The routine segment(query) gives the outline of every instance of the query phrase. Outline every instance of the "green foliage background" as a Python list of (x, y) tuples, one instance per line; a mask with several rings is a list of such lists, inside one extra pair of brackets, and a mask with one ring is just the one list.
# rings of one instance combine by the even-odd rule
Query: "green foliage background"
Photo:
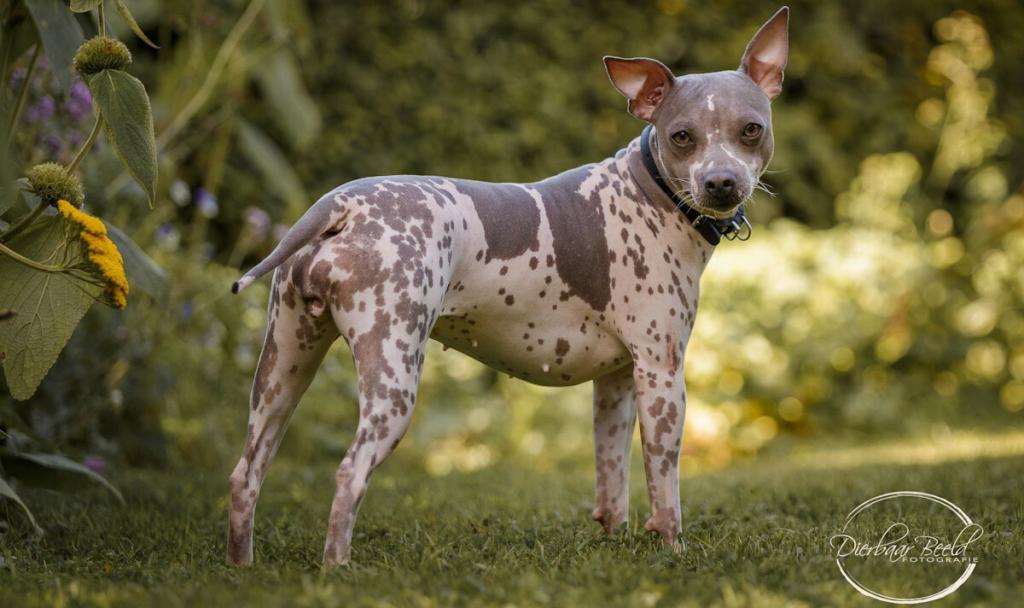
[[(232, 34), (250, 3), (224, 0), (138, 0), (131, 8), (159, 51), (134, 41), (135, 72), (151, 93), (161, 162), (156, 205), (151, 212), (111, 154), (84, 168), (90, 208), (128, 232), (173, 278), (166, 295), (134, 297), (125, 313), (91, 310), (35, 398), (23, 404), (0, 400), (31, 431), (65, 450), (138, 464), (194, 463), (227, 469), (245, 433), (246, 401), (265, 322), (265, 286), (231, 299), (226, 290), (241, 268), (260, 259), (316, 196), (343, 182), (366, 175), (426, 173), (499, 181), (529, 181), (611, 155), (641, 131), (603, 71), (602, 55), (656, 56), (678, 73), (734, 69), (748, 38), (778, 6), (749, 0), (701, 4), (691, 1), (498, 3), (269, 1), (233, 45)], [(775, 103), (776, 156), (766, 180), (778, 194), (753, 204), (754, 239), (720, 247), (705, 277), (696, 337), (688, 357), (689, 407), (684, 469), (723, 465), (775, 443), (846, 434), (857, 440), (888, 434), (940, 434), (964, 425), (1017, 426), (1024, 406), (1024, 285), (1019, 270), (1024, 259), (1024, 149), (1024, 86), (1018, 60), (1024, 52), (1024, 8), (1011, 1), (965, 2), (910, 0), (903, 2), (792, 2), (791, 53), (783, 94)], [(514, 381), (438, 347), (429, 356), (417, 417), (403, 450), (430, 474), (477, 469), (509, 457), (540, 468), (590, 459), (589, 386), (553, 391)], [(352, 367), (342, 344), (327, 360), (293, 424), (283, 451), (298, 459), (343, 454), (354, 428), (356, 408)], [(34, 135), (19, 141), (29, 157), (39, 144)]]

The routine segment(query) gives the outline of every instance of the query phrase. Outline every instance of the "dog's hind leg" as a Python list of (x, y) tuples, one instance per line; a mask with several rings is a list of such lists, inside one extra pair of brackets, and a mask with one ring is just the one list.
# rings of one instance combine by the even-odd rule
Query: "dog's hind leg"
[(628, 518), (630, 450), (636, 422), (635, 389), (632, 366), (628, 366), (594, 380), (593, 407), (596, 474), (596, 504), (592, 515), (609, 533), (626, 522)]
[(378, 310), (373, 327), (351, 343), (359, 378), (360, 418), (353, 441), (336, 471), (336, 492), (332, 503), (324, 552), (324, 565), (328, 567), (345, 564), (349, 561), (354, 523), (372, 473), (396, 447), (408, 428), (413, 412), (422, 365), (425, 345), (406, 335), (389, 335), (389, 330), (400, 329), (391, 325), (392, 315)]
[[(360, 418), (353, 441), (336, 471), (336, 492), (332, 504), (324, 553), (324, 566), (329, 567), (345, 564), (349, 559), (355, 518), (373, 472), (396, 447), (406, 431), (411, 420), (428, 337), (439, 313), (448, 277), (445, 271), (430, 272), (429, 268), (440, 269), (437, 258), (448, 253), (436, 251), (422, 259), (415, 257), (388, 261), (387, 266), (394, 270), (388, 283), (365, 290), (346, 311), (344, 304), (331, 308), (338, 326), (351, 348), (358, 376)], [(381, 293), (386, 294), (384, 302), (377, 299)]]
[(328, 348), (339, 335), (328, 314), (318, 318), (309, 314), (297, 288), (288, 277), (287, 266), (275, 272), (268, 311), (268, 327), (250, 398), (248, 435), (242, 455), (230, 478), (231, 492), (227, 561), (235, 565), (249, 565), (253, 557), (252, 539), (255, 508), (261, 486), (271, 461), (279, 446), (291, 415), (311, 381)]

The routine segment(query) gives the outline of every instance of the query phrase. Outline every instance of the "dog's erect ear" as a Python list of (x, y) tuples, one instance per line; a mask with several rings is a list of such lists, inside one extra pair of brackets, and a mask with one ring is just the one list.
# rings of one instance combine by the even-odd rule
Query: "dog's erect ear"
[(789, 9), (785, 6), (763, 25), (748, 44), (742, 58), (739, 70), (747, 74), (765, 93), (771, 100), (782, 92), (783, 71), (787, 63), (788, 55), (788, 31)]
[(646, 121), (651, 121), (655, 110), (665, 99), (674, 83), (674, 76), (668, 68), (657, 60), (646, 58), (624, 58), (605, 56), (604, 61), (609, 77), (616, 89), (628, 99), (628, 110), (636, 117)]

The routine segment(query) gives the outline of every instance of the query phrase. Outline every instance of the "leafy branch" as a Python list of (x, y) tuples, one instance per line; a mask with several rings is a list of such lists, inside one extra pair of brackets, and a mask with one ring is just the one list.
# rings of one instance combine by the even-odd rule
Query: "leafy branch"
[[(57, 318), (25, 314), (0, 325), (1, 360), (7, 386), (16, 399), (31, 397), (66, 343), (85, 310), (97, 300), (120, 309), (125, 306), (128, 286), (120, 250), (107, 234), (107, 224), (79, 208), (84, 203), (84, 191), (77, 175), (102, 130), (112, 149), (144, 191), (151, 206), (156, 198), (157, 157), (151, 107), (144, 85), (125, 71), (132, 61), (130, 50), (120, 41), (107, 35), (107, 18), (104, 0), (71, 0), (70, 12), (81, 13), (95, 12), (99, 35), (81, 43), (71, 56), (65, 41), (82, 38), (77, 22), (58, 0), (42, 0), (25, 4), (16, 1), (13, 5), (32, 21), (3, 19), (0, 23), (0, 39), (9, 44), (13, 28), (31, 23), (35, 40), (25, 80), (11, 114), (3, 124), (11, 127), (11, 139), (27, 99), (41, 54), (46, 54), (52, 66), (70, 65), (83, 78), (92, 95), (96, 122), (70, 164), (42, 163), (25, 170), (27, 185), (17, 194), (36, 204), (0, 233), (0, 309), (27, 310), (25, 297), (49, 301)], [(111, 0), (123, 20), (146, 43), (152, 45), (121, 0)], [(122, 234), (117, 242), (132, 248), (132, 261), (147, 257)], [(69, 256), (60, 266), (45, 261), (58, 250)], [(15, 59), (20, 51), (7, 45), (0, 63), (7, 67), (11, 52)], [(47, 335), (46, 343), (28, 343), (29, 336)], [(60, 276), (59, 280), (36, 281), (35, 275)], [(56, 297), (61, 290), (78, 294), (73, 299)], [(57, 215), (46, 212), (56, 207)]]

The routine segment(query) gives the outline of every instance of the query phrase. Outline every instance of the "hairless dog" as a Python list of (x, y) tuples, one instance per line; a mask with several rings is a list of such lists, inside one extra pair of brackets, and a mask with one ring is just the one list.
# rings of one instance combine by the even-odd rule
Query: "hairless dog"
[(628, 99), (628, 112), (650, 125), (615, 156), (530, 184), (501, 184), (428, 176), (372, 177), (347, 183), (319, 199), (283, 238), (274, 251), (233, 285), (235, 293), (273, 269), (266, 336), (251, 393), (247, 442), (232, 474), (227, 561), (240, 565), (251, 564), (254, 511), (260, 488), (292, 414), (329, 347), (340, 335), (350, 347), (358, 376), (359, 422), (353, 441), (338, 468), (324, 554), (326, 567), (348, 563), (355, 517), (372, 473), (397, 446), (411, 419), (429, 337), (512, 376), (547, 386), (568, 386), (592, 380), (596, 471), (596, 505), (592, 516), (610, 532), (627, 521), (629, 448), (638, 417), (651, 514), (644, 527), (678, 548), (681, 525), (678, 466), (685, 409), (684, 356), (696, 314), (699, 280), (719, 238), (750, 235), (742, 210), (773, 155), (770, 101), (780, 94), (788, 52), (788, 9), (784, 7), (762, 26), (749, 43), (736, 70), (678, 76), (654, 59), (604, 57), (611, 84)]

